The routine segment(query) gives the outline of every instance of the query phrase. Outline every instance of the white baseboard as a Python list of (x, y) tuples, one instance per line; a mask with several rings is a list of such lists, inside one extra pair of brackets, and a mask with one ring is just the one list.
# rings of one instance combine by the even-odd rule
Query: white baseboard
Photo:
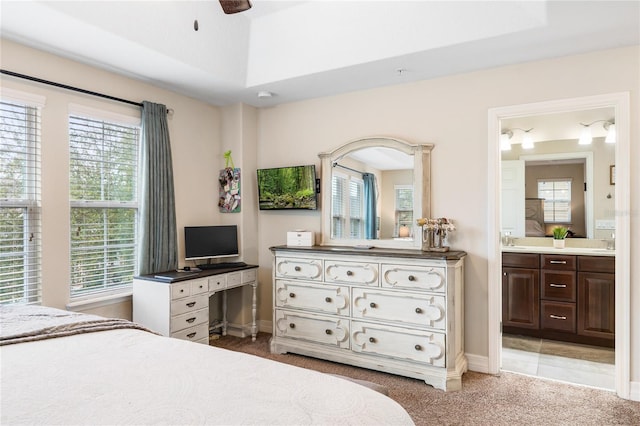
[(476, 372), (488, 374), (489, 370), (488, 365), (488, 357), (479, 355), (466, 353), (465, 355), (467, 359), (468, 370)]
[(632, 382), (634, 381), (630, 382), (630, 388), (629, 399), (635, 401), (640, 401), (640, 382)]

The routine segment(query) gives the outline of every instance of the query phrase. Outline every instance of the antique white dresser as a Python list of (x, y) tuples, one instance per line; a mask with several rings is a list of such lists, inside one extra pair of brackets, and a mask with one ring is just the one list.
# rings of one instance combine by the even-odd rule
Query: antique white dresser
[(461, 377), (468, 367), (464, 351), (464, 252), (429, 253), (418, 250), (370, 249), (364, 250), (347, 247), (318, 246), (308, 247), (277, 246), (270, 249), (274, 255), (273, 272), (273, 333), (271, 343), (271, 353), (295, 353), (352, 365), (420, 379), (437, 388), (445, 390), (457, 390), (461, 388)]

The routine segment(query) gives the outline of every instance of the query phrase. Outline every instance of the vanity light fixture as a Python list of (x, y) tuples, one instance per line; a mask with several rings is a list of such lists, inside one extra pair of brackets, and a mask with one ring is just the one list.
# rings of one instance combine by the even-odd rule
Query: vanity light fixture
[(528, 130), (524, 130), (524, 132), (522, 144), (522, 148), (525, 149), (532, 149), (534, 146), (533, 140), (530, 131), (534, 129), (530, 129)]
[(257, 97), (262, 99), (265, 98), (269, 98), (273, 97), (273, 93), (268, 91), (260, 91), (257, 93)]
[(513, 137), (513, 133), (511, 130), (507, 129), (501, 132), (500, 141), (501, 150), (503, 151), (507, 151), (511, 150), (511, 143), (510, 139)]
[(527, 130), (520, 128), (514, 128), (512, 129), (505, 129), (501, 132), (500, 141), (501, 146), (501, 150), (505, 151), (511, 149), (511, 141), (510, 141), (513, 136), (513, 130), (519, 130), (524, 132), (521, 144), (523, 149), (531, 149), (534, 147), (534, 143), (530, 133), (533, 128)]
[(581, 133), (578, 143), (580, 145), (588, 145), (592, 143), (593, 139), (592, 137), (591, 126), (596, 123), (602, 122), (605, 130), (607, 130), (607, 134), (605, 139), (605, 143), (612, 144), (616, 142), (616, 135), (615, 122), (612, 120), (597, 120), (588, 124), (580, 123), (583, 127)]

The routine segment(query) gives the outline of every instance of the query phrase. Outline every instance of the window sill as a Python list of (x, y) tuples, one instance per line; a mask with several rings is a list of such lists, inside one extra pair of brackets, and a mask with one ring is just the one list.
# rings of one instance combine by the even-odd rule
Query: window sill
[(131, 301), (132, 297), (132, 291), (130, 288), (128, 291), (120, 292), (113, 294), (94, 295), (86, 298), (72, 301), (66, 305), (66, 309), (70, 311), (78, 311), (97, 308), (120, 303)]

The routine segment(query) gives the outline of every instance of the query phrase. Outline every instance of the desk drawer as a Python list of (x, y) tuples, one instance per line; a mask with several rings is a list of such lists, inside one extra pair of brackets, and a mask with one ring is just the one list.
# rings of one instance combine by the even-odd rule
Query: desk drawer
[(241, 282), (244, 283), (249, 283), (255, 281), (257, 276), (257, 269), (251, 269), (247, 270), (241, 271)]
[(191, 282), (187, 281), (183, 281), (185, 282), (181, 282), (170, 284), (171, 288), (171, 296), (172, 300), (181, 298), (186, 297), (191, 295)]
[(208, 283), (208, 279), (204, 278), (203, 279), (199, 279), (197, 280), (191, 281), (190, 291), (190, 295), (206, 294), (208, 292), (209, 288)]
[(171, 318), (170, 329), (171, 333), (187, 328), (195, 326), (203, 323), (208, 324), (208, 309), (204, 308), (199, 310), (178, 315)]
[(209, 277), (208, 281), (209, 287), (209, 291), (211, 292), (215, 292), (226, 289), (227, 277), (226, 273), (221, 275), (216, 275)]
[(201, 295), (193, 296), (177, 300), (171, 302), (171, 316), (181, 315), (188, 312), (192, 312), (203, 308), (208, 306), (208, 294), (203, 294)]
[(171, 333), (171, 337), (186, 340), (197, 342), (202, 342), (206, 339), (208, 339), (209, 331), (208, 323), (203, 323), (192, 327), (181, 330), (174, 333)]

